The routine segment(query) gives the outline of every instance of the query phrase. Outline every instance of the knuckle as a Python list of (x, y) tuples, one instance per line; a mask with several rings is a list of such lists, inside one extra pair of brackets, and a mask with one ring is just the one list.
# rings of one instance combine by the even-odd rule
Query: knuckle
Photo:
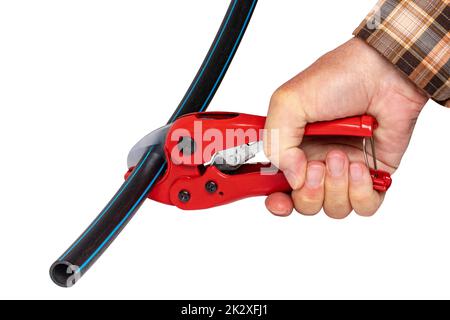
[(292, 194), (295, 210), (299, 213), (305, 215), (315, 215), (321, 211), (323, 205), (323, 201), (320, 194), (312, 195), (308, 195), (304, 193), (294, 191)]
[(292, 87), (287, 85), (284, 85), (279, 88), (272, 94), (271, 101), (271, 108), (288, 107), (292, 106), (293, 107), (298, 101), (298, 95), (296, 91)]
[(354, 193), (350, 195), (350, 198), (351, 204), (357, 214), (361, 216), (373, 216), (377, 211), (379, 207), (379, 204), (369, 195), (361, 193)]
[(370, 202), (366, 203), (361, 203), (353, 205), (354, 210), (358, 215), (367, 217), (372, 216), (377, 212), (379, 207), (376, 203)]
[(371, 196), (364, 193), (354, 192), (355, 193), (350, 193), (350, 199), (352, 203), (353, 204), (357, 205), (366, 204), (371, 201)]
[(321, 209), (321, 207), (295, 207), (295, 210), (300, 214), (307, 216), (313, 216), (319, 213)]
[(351, 212), (352, 210), (350, 206), (347, 202), (338, 201), (334, 201), (332, 204), (325, 202), (324, 207), (324, 211), (328, 217), (335, 219), (343, 219), (347, 217)]
[(354, 209), (355, 213), (359, 215), (359, 216), (370, 217), (374, 215), (378, 210), (378, 208), (373, 207), (371, 208), (356, 208)]

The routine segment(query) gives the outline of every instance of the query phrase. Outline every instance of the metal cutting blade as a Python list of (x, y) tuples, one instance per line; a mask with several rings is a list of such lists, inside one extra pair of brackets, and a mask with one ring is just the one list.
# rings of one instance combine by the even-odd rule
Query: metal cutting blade
[(167, 125), (153, 131), (145, 136), (138, 142), (134, 146), (130, 151), (127, 158), (127, 163), (129, 169), (136, 166), (144, 155), (149, 149), (151, 146), (158, 145), (163, 145), (165, 142), (167, 134), (172, 125), (171, 123)]

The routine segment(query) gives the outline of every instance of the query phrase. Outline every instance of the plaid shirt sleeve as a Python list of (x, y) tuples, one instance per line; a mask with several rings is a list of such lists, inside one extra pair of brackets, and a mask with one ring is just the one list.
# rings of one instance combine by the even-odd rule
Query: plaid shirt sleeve
[(354, 35), (362, 39), (372, 46), (401, 70), (414, 82), (428, 93), (437, 103), (445, 104), (449, 102), (450, 94), (449, 76), (450, 72), (450, 36), (449, 32), (450, 26), (450, 13), (449, 0), (379, 0), (378, 4), (355, 31)]

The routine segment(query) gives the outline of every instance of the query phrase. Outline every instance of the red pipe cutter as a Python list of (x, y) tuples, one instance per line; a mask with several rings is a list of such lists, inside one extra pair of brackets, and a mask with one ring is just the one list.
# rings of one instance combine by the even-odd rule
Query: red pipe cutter
[[(180, 118), (172, 124), (157, 130), (143, 138), (130, 152), (128, 159), (129, 170), (125, 177), (128, 178), (140, 158), (152, 145), (163, 144), (168, 168), (149, 194), (150, 199), (186, 210), (204, 209), (222, 205), (248, 197), (267, 195), (276, 192), (290, 192), (291, 189), (282, 172), (267, 163), (248, 163), (263, 150), (262, 138), (266, 117), (237, 113), (215, 112), (192, 113)], [(353, 136), (362, 138), (365, 161), (370, 170), (375, 191), (386, 192), (392, 181), (389, 173), (377, 169), (377, 164), (373, 134), (378, 125), (372, 116), (364, 115), (331, 121), (308, 124), (305, 129), (305, 136)], [(373, 170), (369, 165), (366, 140), (370, 141), (374, 166)]]

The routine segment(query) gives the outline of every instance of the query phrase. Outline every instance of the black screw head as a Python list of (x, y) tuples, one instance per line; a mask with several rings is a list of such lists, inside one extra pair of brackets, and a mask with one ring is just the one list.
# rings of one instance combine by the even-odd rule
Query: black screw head
[(191, 197), (190, 193), (186, 190), (181, 190), (178, 195), (179, 200), (183, 203), (187, 203), (190, 199)]
[(213, 181), (209, 181), (205, 184), (205, 188), (208, 193), (214, 193), (216, 192), (218, 188), (217, 184)]

